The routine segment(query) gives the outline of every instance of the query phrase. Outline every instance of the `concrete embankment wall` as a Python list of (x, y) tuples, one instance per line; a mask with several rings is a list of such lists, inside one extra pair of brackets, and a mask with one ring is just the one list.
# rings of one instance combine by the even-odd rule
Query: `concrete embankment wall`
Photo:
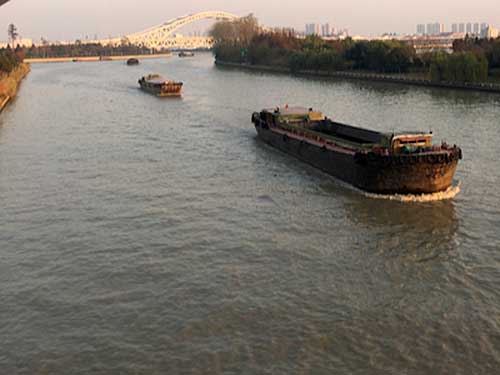
[(0, 113), (12, 98), (16, 96), (20, 82), (26, 77), (30, 70), (30, 66), (27, 64), (21, 64), (14, 69), (11, 73), (7, 74), (4, 73), (0, 74)]
[[(434, 82), (428, 79), (420, 79), (397, 74), (393, 75), (386, 74), (368, 73), (345, 71), (324, 71), (302, 70), (294, 73), (298, 75), (307, 75), (323, 77), (341, 78), (359, 80), (382, 82), (420, 86), (443, 88), (452, 89), (478, 91), (496, 93), (500, 93), (500, 84), (480, 83), (463, 83), (441, 82)], [(220, 61), (216, 61), (216, 65), (239, 68), (257, 71), (261, 71), (285, 73), (292, 73), (290, 69), (285, 67), (278, 67), (258, 65), (242, 64)]]

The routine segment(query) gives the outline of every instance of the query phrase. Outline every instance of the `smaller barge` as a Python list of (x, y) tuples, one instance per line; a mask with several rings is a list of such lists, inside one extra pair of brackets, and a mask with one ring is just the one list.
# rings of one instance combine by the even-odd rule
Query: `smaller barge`
[(461, 149), (455, 145), (451, 147), (445, 143), (438, 145), (432, 145), (432, 132), (417, 131), (396, 133), (385, 133), (344, 124), (329, 119), (320, 112), (305, 108), (285, 108), (265, 109), (252, 115), (252, 120), (261, 139), (282, 151), (292, 155), (360, 189), (377, 194), (415, 194), (434, 193), (447, 190), (451, 186), (458, 161), (463, 158)]
[(140, 86), (143, 90), (152, 94), (159, 97), (179, 97), (182, 95), (181, 90), (182, 92), (183, 82), (176, 82), (169, 80), (156, 74), (151, 74), (141, 78), (138, 82)]

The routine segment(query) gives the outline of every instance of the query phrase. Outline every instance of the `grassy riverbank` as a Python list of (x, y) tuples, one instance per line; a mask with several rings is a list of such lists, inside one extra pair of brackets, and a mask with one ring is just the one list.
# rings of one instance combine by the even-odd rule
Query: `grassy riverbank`
[(16, 96), (19, 86), (20, 82), (24, 79), (29, 72), (30, 68), (29, 64), (24, 63), (20, 64), (9, 73), (0, 73), (0, 111), (2, 111), (7, 104), (12, 98)]

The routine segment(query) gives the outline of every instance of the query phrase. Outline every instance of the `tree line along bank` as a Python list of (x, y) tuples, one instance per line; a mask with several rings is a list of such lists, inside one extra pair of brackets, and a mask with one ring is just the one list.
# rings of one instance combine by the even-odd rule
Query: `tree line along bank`
[(247, 16), (235, 21), (225, 21), (216, 23), (209, 34), (215, 39), (214, 52), (217, 61), (245, 64), (282, 67), (294, 72), (305, 71), (351, 71), (385, 73), (414, 74), (438, 82), (477, 83), (500, 79), (500, 39), (467, 38), (454, 41), (452, 54), (441, 51), (417, 54), (413, 47), (406, 43), (398, 40), (382, 41), (355, 41), (350, 38), (342, 40), (326, 40), (314, 35), (299, 39), (290, 31), (266, 31), (261, 29), (253, 16)]

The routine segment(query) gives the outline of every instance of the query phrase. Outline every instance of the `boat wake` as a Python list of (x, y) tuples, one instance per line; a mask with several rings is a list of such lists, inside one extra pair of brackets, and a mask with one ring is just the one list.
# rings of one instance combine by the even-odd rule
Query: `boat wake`
[(370, 198), (381, 199), (404, 202), (415, 202), (420, 203), (447, 200), (453, 199), (460, 191), (460, 182), (456, 186), (452, 186), (445, 191), (429, 194), (376, 194), (372, 193), (362, 192), (362, 194)]

